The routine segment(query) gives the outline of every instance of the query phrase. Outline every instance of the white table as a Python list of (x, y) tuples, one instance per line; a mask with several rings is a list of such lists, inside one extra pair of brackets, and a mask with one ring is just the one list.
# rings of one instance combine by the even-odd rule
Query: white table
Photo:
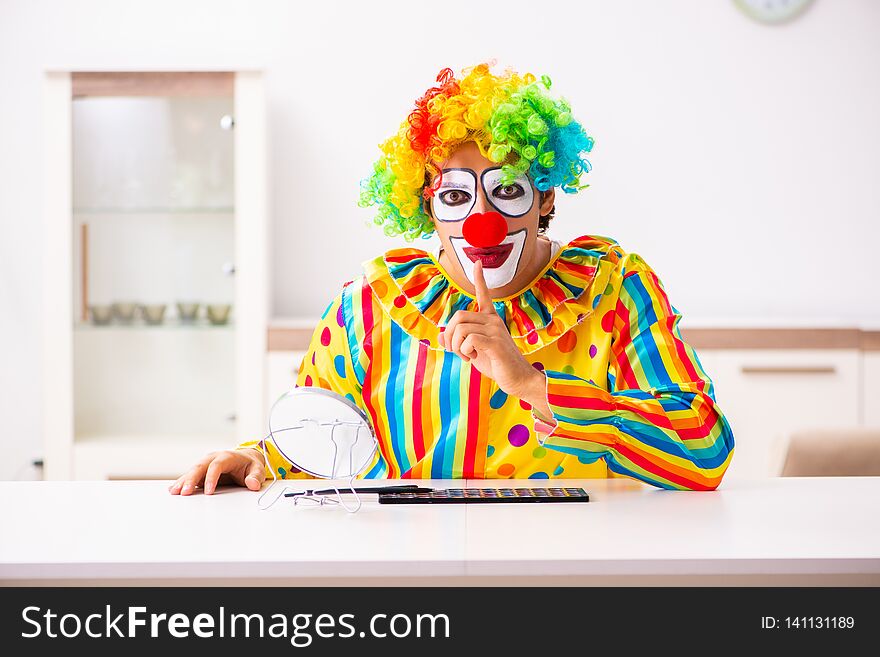
[[(880, 478), (783, 478), (751, 482), (727, 482), (716, 492), (676, 492), (657, 490), (629, 480), (567, 480), (557, 485), (582, 486), (592, 494), (589, 504), (532, 504), (388, 506), (369, 500), (356, 515), (331, 507), (295, 507), (283, 500), (267, 511), (258, 511), (255, 492), (224, 487), (213, 496), (170, 496), (165, 481), (87, 482), (0, 482), (0, 584), (42, 585), (75, 584), (218, 584), (297, 585), (596, 584), (600, 585), (715, 584), (880, 585)], [(437, 481), (420, 483), (436, 486), (540, 485), (548, 482)]]

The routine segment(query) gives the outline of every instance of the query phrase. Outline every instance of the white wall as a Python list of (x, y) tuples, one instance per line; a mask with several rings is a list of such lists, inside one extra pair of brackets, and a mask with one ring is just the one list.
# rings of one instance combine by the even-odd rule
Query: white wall
[(0, 478), (13, 477), (32, 455), (39, 455), (39, 408), (41, 72), (46, 68), (89, 70), (160, 70), (264, 68), (268, 71), (273, 181), (273, 313), (278, 316), (316, 316), (342, 283), (358, 274), (359, 262), (395, 244), (367, 224), (371, 213), (356, 207), (358, 181), (369, 172), (379, 142), (392, 133), (441, 67), (456, 69), (493, 57), (518, 69), (548, 74), (596, 139), (590, 189), (580, 196), (560, 199), (553, 235), (562, 240), (584, 232), (615, 236), (627, 250), (637, 251), (656, 269), (686, 324), (727, 322), (880, 323), (880, 289), (874, 263), (880, 223), (880, 5), (875, 0), (818, 0), (798, 21), (772, 28), (748, 20), (727, 0), (555, 2), (549, 5), (511, 0), (475, 8), (474, 2), (254, 2), (157, 0), (147, 2), (0, 0), (0, 444)]

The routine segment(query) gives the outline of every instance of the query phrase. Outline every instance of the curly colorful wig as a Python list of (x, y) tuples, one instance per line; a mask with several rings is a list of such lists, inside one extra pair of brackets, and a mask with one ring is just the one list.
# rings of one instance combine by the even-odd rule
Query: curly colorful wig
[(437, 84), (416, 101), (415, 108), (401, 125), (397, 133), (379, 146), (383, 155), (374, 163), (372, 175), (361, 181), (359, 207), (379, 206), (374, 220), (389, 236), (402, 235), (408, 241), (434, 233), (433, 221), (422, 200), (433, 196), (440, 183), (440, 166), (458, 145), (473, 140), (487, 159), (502, 164), (503, 182), (508, 185), (517, 175), (527, 172), (538, 191), (544, 191), (557, 186), (569, 194), (589, 186), (580, 184), (581, 176), (591, 170), (590, 164), (581, 154), (591, 152), (594, 141), (572, 116), (569, 104), (563, 99), (553, 99), (548, 93), (552, 82), (545, 74), (539, 81), (530, 73), (521, 75), (508, 69), (498, 77), (491, 72), (489, 62), (463, 69), (460, 81), (450, 68), (443, 69), (437, 77)]

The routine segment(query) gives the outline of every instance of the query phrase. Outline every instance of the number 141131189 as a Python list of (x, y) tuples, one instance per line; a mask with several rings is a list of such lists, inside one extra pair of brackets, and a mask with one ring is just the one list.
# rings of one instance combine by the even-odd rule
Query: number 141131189
[(764, 616), (761, 620), (761, 629), (852, 629), (854, 626), (854, 617), (848, 616), (801, 616), (778, 618), (771, 616)]

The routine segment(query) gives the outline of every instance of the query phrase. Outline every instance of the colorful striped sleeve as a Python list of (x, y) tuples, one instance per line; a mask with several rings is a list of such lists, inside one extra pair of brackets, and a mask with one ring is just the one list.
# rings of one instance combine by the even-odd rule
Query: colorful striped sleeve
[[(329, 305), (324, 312), (312, 336), (309, 347), (300, 366), (296, 386), (314, 386), (331, 390), (354, 401), (361, 406), (361, 386), (352, 366), (348, 335), (343, 318), (343, 295), (341, 292)], [(281, 479), (309, 478), (280, 454), (271, 441), (251, 440), (238, 445), (237, 449), (252, 448), (268, 455), (269, 466)], [(268, 467), (266, 474), (269, 479), (273, 476)]]
[(609, 470), (636, 478), (662, 488), (689, 490), (714, 490), (720, 483), (734, 451), (734, 439), (730, 425), (715, 401), (712, 381), (703, 370), (695, 350), (683, 340), (677, 325), (681, 316), (668, 300), (661, 282), (651, 268), (637, 254), (628, 254), (624, 262), (619, 298), (616, 306), (608, 373), (609, 391), (574, 375), (556, 371), (546, 371), (548, 403), (553, 415), (552, 422), (544, 422), (536, 415), (536, 430), (545, 447), (575, 455), (587, 463), (604, 457)]

